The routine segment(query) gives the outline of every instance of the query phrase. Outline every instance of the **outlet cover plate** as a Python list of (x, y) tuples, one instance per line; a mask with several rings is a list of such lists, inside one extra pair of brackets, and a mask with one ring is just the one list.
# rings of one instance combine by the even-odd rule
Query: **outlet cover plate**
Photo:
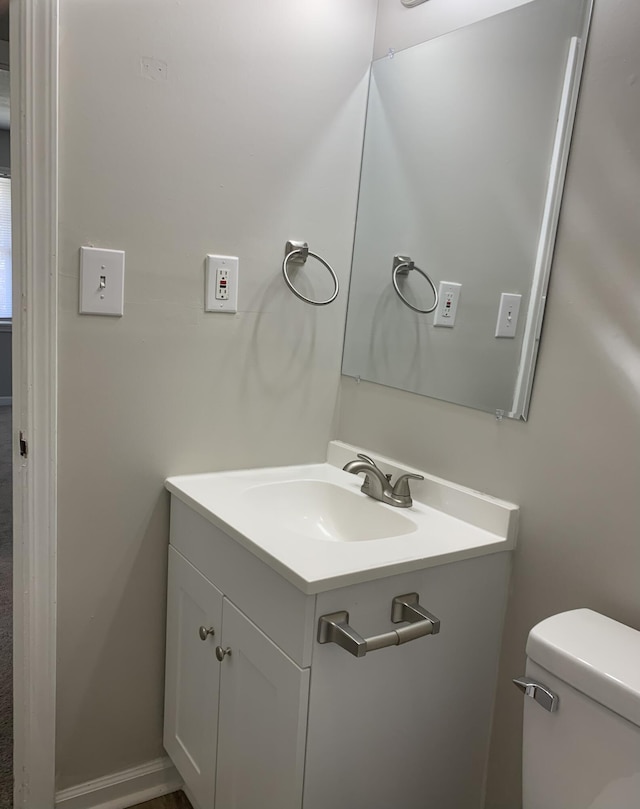
[(438, 294), (439, 301), (434, 318), (434, 326), (438, 327), (453, 328), (455, 324), (457, 309), (461, 291), (461, 284), (456, 282), (450, 282), (442, 281), (439, 283)]
[[(205, 267), (205, 312), (236, 313), (238, 306), (238, 292), (239, 258), (234, 256), (207, 255)], [(226, 298), (220, 298), (217, 294), (217, 283), (219, 279), (218, 270), (226, 270)]]

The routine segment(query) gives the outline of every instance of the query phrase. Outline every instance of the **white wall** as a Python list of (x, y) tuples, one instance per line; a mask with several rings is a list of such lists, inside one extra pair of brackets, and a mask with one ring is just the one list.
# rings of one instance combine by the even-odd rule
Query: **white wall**
[[(384, 387), (342, 379), (338, 437), (522, 505), (521, 526), (505, 632), (489, 776), (487, 809), (516, 809), (520, 804), (520, 746), (522, 697), (509, 681), (524, 670), (524, 648), (528, 631), (538, 620), (559, 611), (585, 605), (640, 628), (639, 547), (640, 413), (640, 230), (637, 223), (640, 206), (640, 53), (640, 8), (634, 0), (597, 0), (576, 125), (529, 422), (498, 422), (489, 415)], [(431, 0), (414, 11), (436, 15), (438, 6), (465, 12), (466, 0)], [(379, 20), (383, 22), (387, 2), (399, 14), (395, 0), (382, 0)]]
[[(61, 0), (59, 531), (58, 789), (68, 787), (161, 756), (165, 581), (169, 505), (162, 480), (170, 474), (322, 459), (329, 439), (339, 377), (345, 294), (332, 306), (318, 310), (302, 303), (286, 289), (279, 270), (287, 238), (303, 239), (334, 264), (346, 289), (353, 236), (361, 144), (376, 8), (375, 0), (244, 0)], [(78, 316), (78, 249), (83, 243), (126, 250), (125, 316), (121, 319)], [(240, 256), (240, 311), (235, 317), (203, 313), (204, 258), (207, 251)], [(166, 80), (153, 81), (140, 75), (140, 60), (149, 56), (166, 64)]]

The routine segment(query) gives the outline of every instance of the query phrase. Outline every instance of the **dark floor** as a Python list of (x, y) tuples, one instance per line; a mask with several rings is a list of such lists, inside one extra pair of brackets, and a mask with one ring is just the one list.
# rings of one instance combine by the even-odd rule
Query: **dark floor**
[(180, 791), (138, 805), (131, 809), (192, 809), (191, 804), (186, 797), (183, 792)]
[(12, 698), (12, 520), (12, 496), (11, 407), (0, 407), (0, 809), (10, 809), (13, 804), (13, 764), (12, 755), (13, 733)]

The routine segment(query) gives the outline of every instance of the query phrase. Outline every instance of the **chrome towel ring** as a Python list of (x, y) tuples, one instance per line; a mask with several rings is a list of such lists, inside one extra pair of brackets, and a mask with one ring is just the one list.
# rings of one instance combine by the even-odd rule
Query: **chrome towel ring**
[[(416, 312), (427, 314), (432, 312), (437, 308), (439, 300), (438, 293), (431, 279), (426, 272), (417, 267), (411, 258), (407, 256), (396, 255), (393, 262), (392, 279), (393, 286), (397, 294), (405, 305)], [(434, 298), (434, 304), (429, 308), (425, 309), (421, 309), (411, 304), (404, 296), (398, 287), (397, 275), (406, 275), (412, 270), (416, 271), (426, 279), (431, 288)]]
[[(336, 273), (328, 263), (320, 256), (310, 251), (306, 242), (298, 241), (286, 241), (285, 256), (282, 267), (283, 276), (288, 287), (298, 298), (309, 304), (316, 306), (323, 306), (332, 303), (337, 297), (339, 290), (339, 282)], [(296, 289), (290, 279), (288, 273), (288, 265), (304, 265), (308, 256), (316, 259), (328, 270), (331, 275), (335, 288), (331, 296), (325, 300), (317, 301), (305, 296)]]

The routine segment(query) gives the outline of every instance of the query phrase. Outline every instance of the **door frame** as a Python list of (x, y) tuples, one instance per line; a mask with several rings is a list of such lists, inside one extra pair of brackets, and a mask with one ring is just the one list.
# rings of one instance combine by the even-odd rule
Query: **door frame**
[[(11, 0), (11, 127), (13, 252), (13, 392), (14, 626), (14, 799), (16, 809), (55, 806), (56, 587), (57, 533), (57, 315), (58, 193), (58, 0)], [(24, 436), (28, 450), (26, 458), (21, 454), (20, 433)]]

